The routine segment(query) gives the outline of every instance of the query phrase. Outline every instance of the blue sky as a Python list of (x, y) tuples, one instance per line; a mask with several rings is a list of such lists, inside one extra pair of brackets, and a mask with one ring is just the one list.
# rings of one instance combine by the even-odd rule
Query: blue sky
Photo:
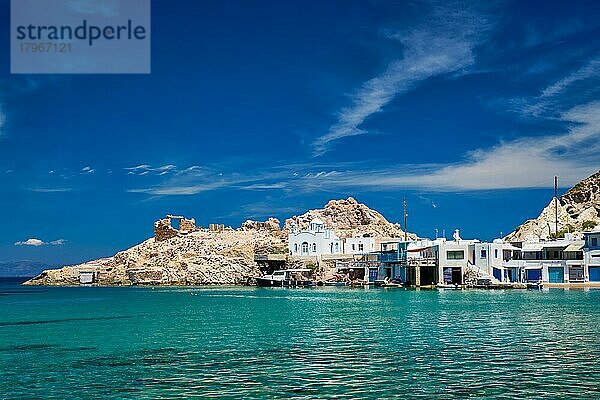
[(152, 73), (148, 75), (11, 75), (9, 71), (9, 1), (0, 1), (0, 38), (4, 44), (0, 57), (0, 261), (30, 259), (54, 263), (72, 263), (112, 254), (152, 236), (152, 222), (169, 212), (194, 217), (200, 224), (219, 223), (238, 226), (246, 219), (285, 218), (325, 204), (329, 199), (352, 196), (383, 213), (390, 221), (401, 221), (403, 196), (409, 205), (409, 229), (425, 237), (460, 227), (463, 237), (494, 238), (537, 214), (551, 200), (553, 176), (559, 174), (562, 190), (600, 169), (600, 3), (593, 1), (557, 2), (493, 2), (343, 1), (336, 2), (152, 1)]

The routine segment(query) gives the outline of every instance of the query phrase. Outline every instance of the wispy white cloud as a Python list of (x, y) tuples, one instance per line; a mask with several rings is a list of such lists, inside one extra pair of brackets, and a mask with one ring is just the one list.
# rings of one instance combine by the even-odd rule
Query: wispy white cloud
[(165, 165), (157, 167), (153, 167), (152, 165), (146, 164), (142, 164), (132, 167), (124, 168), (127, 172), (128, 175), (136, 175), (143, 176), (151, 174), (156, 174), (154, 175), (162, 176), (173, 173), (177, 173), (177, 166), (170, 164)]
[(178, 171), (167, 179), (149, 187), (128, 189), (129, 193), (143, 193), (157, 196), (174, 195), (192, 195), (226, 188), (242, 190), (266, 190), (285, 189), (288, 184), (282, 180), (292, 175), (278, 167), (274, 167), (265, 171), (253, 172), (251, 168), (237, 167), (246, 172), (232, 172), (225, 174), (220, 171), (226, 162), (215, 165), (199, 167), (195, 165)]
[(31, 238), (24, 241), (19, 241), (14, 243), (15, 246), (28, 246), (37, 247), (49, 245), (56, 246), (60, 245), (64, 245), (67, 241), (64, 239), (59, 239), (48, 242), (43, 242), (45, 241), (35, 238)]
[(156, 195), (190, 195), (223, 189), (277, 191), (290, 193), (339, 191), (343, 190), (384, 191), (403, 189), (425, 190), (435, 192), (452, 192), (485, 190), (541, 188), (551, 186), (554, 175), (559, 175), (562, 188), (570, 186), (600, 169), (600, 111), (600, 101), (593, 101), (560, 113), (560, 119), (566, 127), (563, 132), (536, 136), (527, 136), (512, 140), (502, 141), (489, 148), (481, 148), (466, 153), (461, 161), (448, 164), (400, 164), (374, 168), (364, 163), (314, 164), (282, 164), (260, 171), (240, 168), (244, 173), (229, 173), (224, 175), (209, 167), (188, 169), (155, 186), (128, 191)]
[(136, 172), (134, 171), (146, 170), (152, 167), (148, 164), (143, 164), (132, 167), (124, 168), (125, 170), (132, 171)]
[(467, 154), (462, 162), (445, 165), (399, 165), (378, 170), (344, 171), (328, 175), (327, 179), (314, 177), (305, 177), (303, 185), (312, 188), (350, 187), (377, 190), (387, 190), (397, 188), (427, 189), (433, 191), (460, 191), (548, 187), (551, 183), (553, 175), (559, 175), (562, 186), (569, 186), (600, 169), (600, 143), (597, 139), (600, 135), (600, 100), (579, 106), (561, 114), (561, 119), (570, 125), (567, 131), (561, 134), (521, 138), (500, 143), (492, 148), (475, 150)]
[(95, 171), (96, 170), (89, 166), (84, 166), (80, 171), (80, 173), (85, 174), (93, 174)]
[(593, 77), (597, 78), (600, 73), (600, 58), (594, 58), (587, 62), (580, 68), (542, 90), (540, 98), (546, 98), (553, 97), (560, 94), (577, 83)]
[(192, 195), (224, 188), (230, 185), (226, 182), (207, 182), (198, 184), (159, 185), (147, 188), (128, 189), (127, 192), (134, 193), (141, 193), (159, 196), (172, 195)]
[(331, 127), (327, 133), (317, 138), (313, 143), (314, 156), (318, 156), (327, 152), (330, 144), (340, 139), (368, 133), (360, 127), (368, 118), (379, 112), (397, 96), (412, 90), (429, 78), (458, 71), (472, 65), (475, 60), (473, 52), (475, 46), (480, 43), (482, 36), (489, 30), (490, 24), (485, 14), (466, 9), (462, 3), (454, 4), (450, 2), (443, 6), (434, 6), (430, 15), (417, 27), (411, 30), (390, 34), (390, 38), (400, 41), (404, 48), (403, 57), (392, 62), (382, 74), (366, 81), (351, 98), (352, 104), (340, 111), (337, 122)]
[(569, 126), (563, 133), (522, 137), (514, 140), (501, 142), (490, 148), (477, 149), (466, 154), (461, 162), (448, 164), (390, 165), (380, 168), (367, 168), (363, 165), (283, 165), (258, 173), (237, 174), (222, 178), (215, 173), (189, 174), (151, 188), (129, 190), (135, 192), (157, 195), (188, 195), (223, 189), (270, 190), (282, 190), (294, 193), (306, 191), (332, 191), (346, 189), (368, 191), (381, 191), (403, 189), (416, 189), (440, 192), (540, 188), (551, 186), (554, 175), (559, 175), (562, 187), (571, 186), (600, 168), (600, 113), (600, 101), (595, 101), (571, 109), (561, 114), (561, 120)]
[(34, 187), (35, 188), (30, 188), (27, 190), (40, 193), (58, 193), (69, 192), (73, 190), (72, 188), (66, 188), (60, 187), (54, 188)]
[[(524, 118), (537, 120), (550, 119), (561, 119), (563, 111), (594, 100), (600, 95), (600, 57), (594, 56), (583, 60), (580, 66), (540, 90), (539, 95), (531, 97), (519, 97), (506, 100), (494, 101), (491, 105), (496, 109), (507, 110)], [(505, 102), (507, 107), (502, 103)]]
[(261, 190), (282, 189), (288, 187), (288, 184), (285, 182), (277, 182), (273, 183), (255, 183), (241, 186), (240, 189), (245, 190)]

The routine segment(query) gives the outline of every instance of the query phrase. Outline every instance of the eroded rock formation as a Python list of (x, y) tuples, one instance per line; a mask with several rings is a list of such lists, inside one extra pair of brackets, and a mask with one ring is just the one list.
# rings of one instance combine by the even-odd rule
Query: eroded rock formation
[[(284, 226), (284, 231), (289, 231), (297, 228), (301, 229), (305, 229), (313, 219), (318, 218), (322, 220), (326, 225), (332, 227), (340, 237), (349, 237), (367, 234), (377, 237), (404, 238), (404, 233), (399, 224), (390, 223), (385, 217), (378, 212), (361, 203), (358, 203), (352, 196), (347, 199), (337, 200), (332, 200), (327, 203), (323, 209), (319, 209), (311, 210), (299, 216), (294, 216), (286, 220)], [(417, 235), (409, 233), (407, 238), (416, 239)]]
[(242, 224), (241, 229), (246, 231), (251, 230), (260, 230), (272, 232), (280, 232), (281, 230), (280, 221), (276, 218), (272, 218), (272, 217), (263, 222), (251, 220), (247, 220)]
[[(600, 171), (573, 186), (558, 200), (558, 237), (566, 231), (584, 231), (593, 229), (600, 225)], [(538, 238), (549, 238), (556, 235), (556, 227), (555, 202), (553, 198), (536, 219), (528, 220), (504, 238), (508, 241), (534, 240)]]

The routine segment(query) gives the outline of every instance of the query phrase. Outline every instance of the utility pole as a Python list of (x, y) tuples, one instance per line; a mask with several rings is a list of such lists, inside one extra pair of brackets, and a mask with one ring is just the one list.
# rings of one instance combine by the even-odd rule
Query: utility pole
[(558, 176), (554, 176), (554, 190), (555, 220), (555, 234), (557, 237), (558, 233)]
[(404, 215), (404, 240), (406, 243), (407, 239), (407, 211), (406, 200), (405, 196), (403, 201)]

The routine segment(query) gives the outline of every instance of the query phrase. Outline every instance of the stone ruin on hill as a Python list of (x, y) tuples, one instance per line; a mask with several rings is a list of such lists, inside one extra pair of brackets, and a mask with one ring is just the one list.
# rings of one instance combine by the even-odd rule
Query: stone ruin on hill
[[(195, 219), (187, 219), (183, 216), (179, 216), (167, 215), (167, 217), (159, 220), (154, 223), (154, 237), (156, 241), (163, 241), (177, 236), (181, 234), (187, 234), (194, 231), (196, 228), (195, 223)], [(175, 229), (172, 225), (173, 218), (179, 220), (179, 229)]]

